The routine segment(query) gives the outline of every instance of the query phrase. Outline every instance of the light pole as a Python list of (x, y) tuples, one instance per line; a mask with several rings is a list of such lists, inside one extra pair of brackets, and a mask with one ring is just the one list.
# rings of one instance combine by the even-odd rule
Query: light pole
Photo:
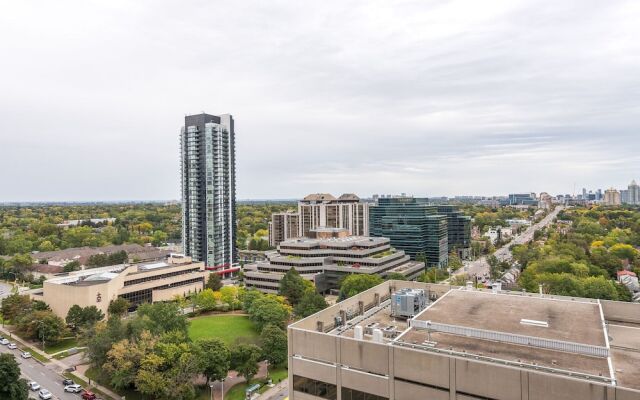
[(211, 400), (213, 400), (213, 393), (214, 381), (210, 381), (209, 384), (210, 390)]
[(225, 379), (224, 377), (221, 381), (221, 400), (224, 400), (224, 383)]

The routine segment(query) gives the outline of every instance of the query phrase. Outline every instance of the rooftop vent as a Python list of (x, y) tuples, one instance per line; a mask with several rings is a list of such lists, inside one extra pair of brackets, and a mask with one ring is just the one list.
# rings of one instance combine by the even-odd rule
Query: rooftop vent
[(547, 328), (549, 325), (547, 321), (543, 321), (526, 319), (521, 319), (520, 323), (524, 325), (528, 325), (533, 326), (543, 327)]

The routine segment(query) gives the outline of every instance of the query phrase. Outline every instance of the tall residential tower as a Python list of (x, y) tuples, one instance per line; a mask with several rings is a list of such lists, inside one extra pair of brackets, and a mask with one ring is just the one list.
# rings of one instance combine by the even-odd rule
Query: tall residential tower
[(237, 258), (236, 248), (235, 181), (235, 138), (233, 117), (229, 114), (217, 115), (201, 114), (185, 116), (185, 124), (181, 131), (181, 162), (183, 245), (185, 254), (192, 257), (194, 261), (203, 261), (208, 268), (226, 271)]

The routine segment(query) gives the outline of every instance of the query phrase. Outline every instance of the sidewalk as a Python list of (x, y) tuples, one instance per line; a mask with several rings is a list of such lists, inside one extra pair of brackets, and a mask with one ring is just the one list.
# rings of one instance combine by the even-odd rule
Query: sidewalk
[[(24, 347), (28, 347), (32, 353), (36, 353), (49, 361), (46, 364), (35, 358), (33, 359), (45, 367), (61, 375), (69, 369), (70, 367), (61, 361), (53, 358), (53, 355), (44, 352), (37, 348), (32, 344), (25, 341), (15, 334), (7, 329), (0, 326), (0, 331), (5, 336), (10, 336), (12, 340)], [(120, 396), (108, 389), (102, 386), (92, 382), (89, 388), (96, 388), (114, 400), (123, 400)], [(86, 376), (76, 371), (70, 371), (76, 376), (86, 382), (91, 381)]]
[[(266, 391), (260, 395), (259, 399), (269, 400), (273, 398), (273, 400), (279, 400), (277, 396), (279, 392), (283, 390), (288, 388), (288, 379), (284, 379), (273, 387)], [(287, 395), (284, 396), (287, 397)]]

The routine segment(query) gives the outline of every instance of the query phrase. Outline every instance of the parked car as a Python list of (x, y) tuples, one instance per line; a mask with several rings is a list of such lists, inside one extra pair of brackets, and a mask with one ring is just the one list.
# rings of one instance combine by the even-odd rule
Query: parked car
[(33, 381), (32, 381), (28, 383), (30, 390), (34, 391), (38, 391), (41, 387), (37, 382)]
[(65, 392), (78, 393), (83, 390), (81, 386), (77, 384), (72, 384), (74, 385), (69, 385), (64, 387), (64, 390)]
[(82, 393), (81, 398), (84, 400), (97, 400), (97, 396), (93, 393), (89, 391), (84, 391), (86, 392)]
[(39, 398), (43, 400), (47, 400), (52, 399), (52, 393), (45, 389), (43, 389), (38, 392), (39, 396)]
[(14, 343), (10, 343), (8, 346), (8, 348), (14, 350), (12, 349), (17, 349), (17, 345)]
[(8, 345), (10, 343), (6, 338), (2, 338), (0, 341), (0, 344), (4, 345)]
[(74, 384), (76, 383), (73, 380), (69, 379), (64, 379), (62, 382), (63, 386), (75, 385)]
[(31, 358), (32, 357), (30, 352), (24, 351), (21, 353), (21, 357), (25, 359)]

